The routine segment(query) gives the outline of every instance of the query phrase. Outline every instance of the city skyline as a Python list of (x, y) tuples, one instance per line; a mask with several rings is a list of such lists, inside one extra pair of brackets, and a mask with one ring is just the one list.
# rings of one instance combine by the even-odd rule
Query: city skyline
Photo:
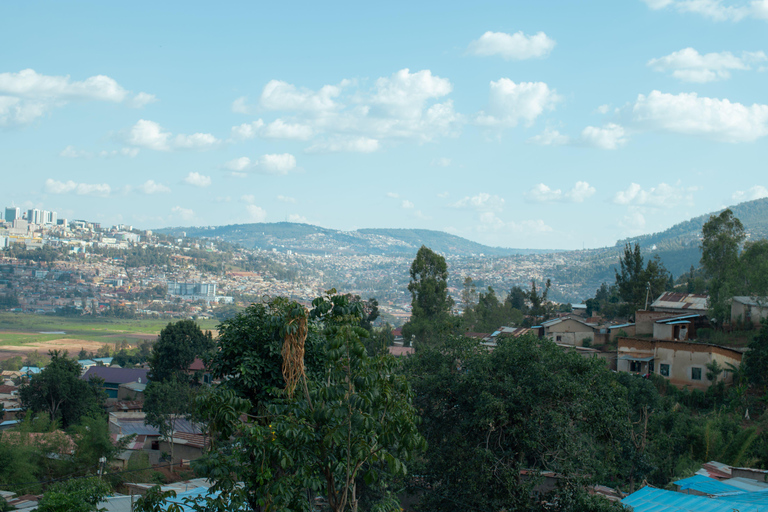
[(44, 2), (0, 5), (0, 45), (7, 49), (0, 61), (0, 168), (4, 169), (0, 201), (7, 206), (58, 212), (59, 218), (85, 218), (108, 224), (131, 224), (139, 228), (291, 221), (344, 230), (373, 227), (434, 229), (492, 246), (559, 249), (607, 246), (629, 236), (659, 231), (695, 216), (768, 195), (764, 168), (768, 115), (765, 87), (768, 69), (768, 0), (733, 2), (713, 0), (634, 0), (626, 2), (481, 3), (473, 5), (426, 3), (379, 6), (302, 4), (300, 8), (236, 3), (215, 7), (187, 3), (112, 5)]

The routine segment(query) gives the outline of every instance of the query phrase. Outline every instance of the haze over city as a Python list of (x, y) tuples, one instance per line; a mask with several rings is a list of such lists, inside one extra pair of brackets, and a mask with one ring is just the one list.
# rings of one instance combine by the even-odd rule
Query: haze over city
[(617, 239), (666, 229), (674, 223), (739, 202), (767, 196), (764, 169), (768, 115), (766, 95), (768, 2), (641, 0), (622, 2), (482, 2), (469, 5), (440, 2), (394, 2), (372, 6), (349, 3), (289, 5), (156, 3), (111, 4), (40, 2), (34, 10), (26, 2), (0, 5), (0, 166), (3, 170), (2, 205), (58, 211), (60, 217), (129, 224), (142, 228), (289, 221), (347, 230), (366, 227), (421, 228), (445, 231), (492, 246), (571, 249), (613, 245)]

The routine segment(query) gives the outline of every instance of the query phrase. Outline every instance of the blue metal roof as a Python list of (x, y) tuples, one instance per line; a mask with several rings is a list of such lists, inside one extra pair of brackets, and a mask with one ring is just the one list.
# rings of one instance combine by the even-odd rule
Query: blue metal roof
[(668, 323), (681, 320), (688, 319), (697, 318), (702, 316), (704, 315), (698, 314), (693, 314), (689, 315), (678, 316), (670, 318), (665, 318), (657, 320), (656, 323)]
[[(765, 510), (768, 505), (768, 489), (765, 490), (752, 492), (746, 492), (739, 490), (737, 492), (722, 494), (717, 496), (713, 496), (713, 498), (719, 501), (730, 503), (731, 509), (736, 508), (740, 511), (746, 507), (743, 504), (749, 503), (757, 505), (761, 505), (761, 509)], [(740, 504), (736, 506), (732, 503), (737, 503)]]
[(614, 325), (606, 327), (610, 330), (613, 329), (618, 329), (633, 326), (635, 326), (635, 323), (626, 323), (624, 324)]
[(681, 321), (667, 322), (666, 325), (677, 325), (684, 324), (688, 324), (691, 322), (682, 320)]
[(681, 490), (692, 490), (712, 495), (717, 494), (737, 492), (742, 492), (742, 490), (738, 488), (709, 477), (701, 475), (694, 475), (694, 476), (674, 482)]
[[(634, 512), (733, 512), (734, 508), (733, 503), (701, 496), (691, 495), (649, 487), (644, 487), (620, 501), (625, 505), (631, 506)], [(760, 512), (757, 507), (750, 505), (739, 505), (738, 512)]]

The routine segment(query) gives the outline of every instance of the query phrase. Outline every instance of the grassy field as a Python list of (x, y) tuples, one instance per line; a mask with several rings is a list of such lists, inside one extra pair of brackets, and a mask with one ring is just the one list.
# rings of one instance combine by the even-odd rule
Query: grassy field
[[(154, 340), (160, 332), (169, 322), (168, 320), (150, 319), (133, 320), (78, 317), (61, 317), (0, 312), (0, 359), (4, 359), (20, 352), (37, 350), (44, 354), (50, 348), (62, 348), (71, 349), (76, 346), (85, 344), (89, 346), (120, 343), (125, 340), (130, 344), (135, 345), (144, 340)], [(203, 330), (215, 330), (218, 320), (205, 320), (197, 322)]]

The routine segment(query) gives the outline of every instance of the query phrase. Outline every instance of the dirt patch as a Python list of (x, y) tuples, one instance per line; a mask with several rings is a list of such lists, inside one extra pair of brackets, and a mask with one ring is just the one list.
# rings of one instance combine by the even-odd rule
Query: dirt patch
[(0, 346), (0, 360), (8, 359), (12, 357), (19, 356), (25, 357), (27, 354), (36, 350), (41, 354), (47, 354), (49, 350), (53, 350), (68, 351), (70, 356), (76, 357), (81, 348), (88, 352), (92, 352), (96, 353), (105, 343), (86, 340), (72, 339), (58, 339), (44, 342), (27, 343), (22, 346)]

